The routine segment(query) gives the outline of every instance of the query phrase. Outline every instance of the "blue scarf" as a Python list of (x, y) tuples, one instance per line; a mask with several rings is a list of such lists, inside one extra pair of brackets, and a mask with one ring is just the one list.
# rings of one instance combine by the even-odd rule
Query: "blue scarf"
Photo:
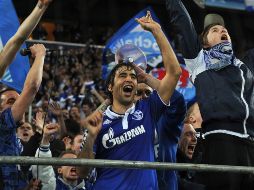
[(227, 66), (232, 64), (236, 66), (237, 66), (241, 65), (241, 61), (235, 57), (232, 47), (232, 44), (229, 42), (223, 42), (214, 46), (208, 50), (204, 50), (204, 59), (206, 66), (207, 69), (210, 69), (219, 70)]

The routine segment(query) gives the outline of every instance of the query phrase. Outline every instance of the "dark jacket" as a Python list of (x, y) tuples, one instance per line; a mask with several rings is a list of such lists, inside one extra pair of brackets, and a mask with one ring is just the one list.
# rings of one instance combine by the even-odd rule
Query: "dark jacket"
[[(197, 72), (189, 69), (190, 74), (195, 74), (195, 82), (197, 101), (199, 105), (203, 121), (202, 127), (205, 135), (217, 133), (222, 133), (237, 136), (243, 138), (247, 138), (254, 135), (254, 58), (254, 49), (248, 51), (242, 60), (243, 64), (236, 66), (232, 64), (217, 70), (213, 69), (204, 69)], [(167, 0), (166, 3), (170, 21), (174, 28), (176, 28), (178, 33), (181, 37), (180, 44), (182, 48), (182, 52), (186, 62), (193, 64), (198, 64), (197, 57), (202, 57), (203, 50), (197, 34), (190, 17), (188, 13), (180, 0)]]
[[(194, 171), (178, 171), (177, 174), (178, 186), (178, 190), (205, 190), (205, 186), (201, 184), (195, 182), (195, 176), (196, 172)], [(180, 163), (193, 163), (193, 160), (190, 159), (183, 154), (180, 149), (177, 149), (177, 162)]]
[(86, 190), (85, 183), (83, 180), (81, 181), (80, 182), (77, 186), (73, 187), (66, 183), (64, 181), (61, 177), (58, 177), (56, 180), (56, 190)]

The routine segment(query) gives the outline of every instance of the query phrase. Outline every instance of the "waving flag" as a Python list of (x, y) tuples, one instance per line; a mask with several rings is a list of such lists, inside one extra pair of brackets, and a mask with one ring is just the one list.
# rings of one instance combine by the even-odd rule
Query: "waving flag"
[(150, 7), (147, 7), (147, 8), (141, 11), (131, 19), (123, 26), (114, 35), (108, 42), (105, 47), (103, 54), (102, 77), (104, 80), (107, 76), (107, 75), (115, 64), (114, 60), (114, 56), (117, 50), (121, 47), (126, 44), (133, 44), (140, 48), (145, 54), (147, 59), (147, 64), (153, 67), (155, 67), (160, 63), (162, 62), (162, 59), (160, 51), (155, 39), (152, 34), (148, 31), (145, 31), (135, 20), (135, 18), (140, 18), (147, 15), (146, 14), (148, 9), (151, 13), (152, 17), (156, 22), (160, 22), (159, 21), (154, 12)]
[[(16, 12), (13, 5), (11, 0), (0, 0), (0, 51), (7, 42), (16, 32), (19, 26), (19, 21), (17, 17)], [(20, 92), (22, 91), (25, 79), (30, 67), (28, 58), (20, 56), (18, 52), (15, 59), (12, 63), (7, 69), (4, 75), (1, 80), (1, 82), (10, 87)], [(22, 48), (25, 48), (24, 44)]]

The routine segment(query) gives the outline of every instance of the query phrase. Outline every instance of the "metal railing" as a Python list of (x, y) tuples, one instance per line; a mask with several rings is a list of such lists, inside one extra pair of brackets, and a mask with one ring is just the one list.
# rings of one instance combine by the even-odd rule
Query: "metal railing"
[(38, 40), (27, 40), (26, 43), (29, 44), (41, 43), (46, 45), (50, 47), (51, 46), (65, 47), (74, 48), (84, 48), (88, 46), (92, 48), (104, 49), (102, 48), (106, 47), (102, 45), (86, 44), (74, 43), (64, 42), (54, 41)]
[(56, 158), (42, 158), (22, 156), (0, 156), (0, 164), (16, 164), (27, 165), (25, 164), (34, 165), (52, 165), (61, 166), (65, 165), (72, 166), (86, 166), (104, 168), (113, 168), (136, 169), (147, 169), (170, 170), (189, 170), (201, 172), (221, 172), (242, 173), (249, 173), (254, 174), (254, 167), (240, 166), (218, 165), (197, 164), (177, 163), (169, 163), (138, 161), (134, 161), (112, 160), (90, 159), (78, 159)]

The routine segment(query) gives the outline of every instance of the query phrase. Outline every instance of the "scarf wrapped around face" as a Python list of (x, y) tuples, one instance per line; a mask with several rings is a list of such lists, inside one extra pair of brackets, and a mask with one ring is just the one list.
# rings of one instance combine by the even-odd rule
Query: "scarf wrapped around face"
[(220, 43), (214, 46), (208, 50), (204, 50), (204, 59), (206, 66), (207, 69), (210, 69), (219, 70), (227, 66), (232, 64), (239, 67), (242, 63), (239, 59), (236, 58), (233, 51), (232, 44), (229, 42), (222, 42), (224, 43)]

